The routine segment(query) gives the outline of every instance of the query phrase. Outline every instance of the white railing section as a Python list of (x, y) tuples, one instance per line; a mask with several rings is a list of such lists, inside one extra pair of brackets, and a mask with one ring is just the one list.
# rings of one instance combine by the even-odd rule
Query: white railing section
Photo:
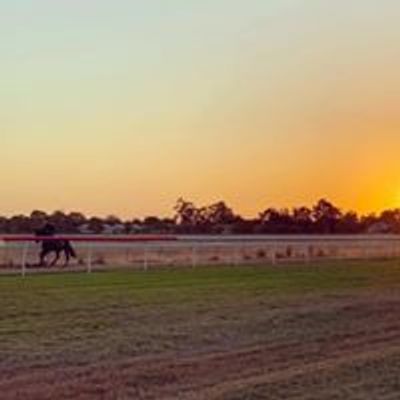
[[(236, 265), (269, 264), (276, 265), (280, 263), (301, 262), (309, 263), (320, 260), (332, 260), (388, 258), (400, 258), (400, 235), (264, 235), (239, 236), (227, 235), (195, 235), (173, 236), (168, 235), (114, 236), (93, 235), (89, 236), (66, 235), (44, 240), (70, 240), (77, 253), (77, 259), (72, 261), (68, 268), (72, 270), (85, 270), (89, 273), (94, 269), (101, 269), (117, 267), (140, 268), (146, 270), (151, 267), (174, 266), (189, 266), (193, 268), (203, 265)], [(36, 265), (42, 244), (36, 242), (37, 238), (29, 236), (0, 236), (0, 271), (10, 273), (20, 272), (24, 276), (29, 272), (44, 271)], [(61, 256), (60, 265), (64, 262)]]

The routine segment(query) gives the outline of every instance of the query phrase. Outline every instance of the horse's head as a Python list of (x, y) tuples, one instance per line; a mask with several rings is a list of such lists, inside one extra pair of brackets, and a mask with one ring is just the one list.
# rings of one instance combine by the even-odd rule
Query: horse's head
[[(55, 229), (54, 225), (50, 224), (51, 223), (46, 223), (45, 225), (38, 229), (34, 230), (34, 232), (35, 236), (39, 237), (48, 236), (53, 236), (55, 233)], [(42, 242), (42, 240), (36, 240), (36, 243), (38, 243)]]
[(52, 224), (50, 223), (46, 223), (42, 230), (42, 234), (49, 236), (55, 235), (56, 231), (56, 227)]

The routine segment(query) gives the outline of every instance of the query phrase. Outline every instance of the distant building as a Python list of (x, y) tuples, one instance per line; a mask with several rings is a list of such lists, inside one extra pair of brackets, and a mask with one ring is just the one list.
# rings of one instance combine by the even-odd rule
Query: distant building
[(369, 227), (366, 232), (368, 234), (387, 234), (392, 233), (391, 228), (387, 223), (383, 222), (378, 222), (376, 223), (375, 223), (370, 226)]
[(141, 233), (143, 232), (143, 228), (141, 224), (135, 223), (131, 223), (129, 227), (129, 233), (132, 234), (136, 234)]
[(123, 234), (126, 232), (125, 225), (120, 223), (114, 224), (109, 224), (105, 223), (101, 224), (97, 230), (93, 229), (89, 223), (86, 223), (79, 226), (78, 230), (80, 234), (91, 234), (100, 233), (106, 235)]
[(103, 226), (102, 234), (109, 235), (123, 234), (126, 232), (124, 224), (117, 223), (115, 224), (107, 224), (106, 222)]
[(77, 228), (80, 234), (91, 234), (93, 233), (90, 228), (90, 225), (87, 223), (85, 223), (81, 225)]

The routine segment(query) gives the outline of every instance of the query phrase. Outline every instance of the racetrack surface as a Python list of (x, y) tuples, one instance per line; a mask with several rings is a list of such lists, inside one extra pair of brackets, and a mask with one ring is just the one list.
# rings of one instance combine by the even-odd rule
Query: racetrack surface
[(140, 272), (106, 272), (89, 275), (79, 274), (35, 275), (24, 280), (14, 277), (0, 277), (0, 399), (210, 399), (233, 400), (258, 399), (400, 399), (400, 321), (398, 317), (400, 302), (400, 269), (398, 261), (367, 262), (328, 263), (308, 266), (213, 268)]

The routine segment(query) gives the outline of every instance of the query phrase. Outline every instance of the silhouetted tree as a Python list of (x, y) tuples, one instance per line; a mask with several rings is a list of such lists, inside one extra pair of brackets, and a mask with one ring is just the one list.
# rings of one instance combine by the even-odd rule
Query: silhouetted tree
[(313, 212), (312, 213), (314, 221), (314, 224), (318, 233), (335, 233), (336, 226), (342, 215), (341, 210), (328, 201), (322, 198), (313, 208)]
[(261, 226), (260, 229), (260, 233), (273, 234), (288, 234), (294, 232), (294, 224), (293, 219), (288, 209), (279, 210), (272, 208), (268, 208), (263, 212), (259, 214), (259, 218)]
[(87, 222), (87, 219), (84, 214), (83, 214), (79, 212), (72, 212), (70, 213), (69, 213), (67, 218), (70, 220), (70, 224), (73, 228), (75, 233), (79, 232), (79, 227), (83, 225)]
[(88, 227), (90, 231), (97, 234), (102, 233), (103, 229), (104, 223), (102, 219), (97, 217), (91, 217), (88, 222)]
[(357, 213), (351, 211), (346, 213), (337, 221), (336, 226), (336, 232), (334, 233), (349, 234), (357, 234), (362, 232), (362, 227), (361, 222), (357, 214)]
[(392, 233), (400, 233), (400, 209), (395, 209), (391, 210), (386, 210), (382, 212), (379, 218), (379, 221), (387, 226), (389, 231)]
[[(192, 202), (180, 198), (174, 206), (174, 218), (162, 218), (155, 216), (148, 216), (142, 220), (138, 219), (124, 221), (116, 216), (109, 216), (105, 218), (94, 217), (88, 218), (83, 214), (78, 212), (71, 212), (67, 214), (62, 211), (56, 211), (50, 214), (39, 210), (34, 210), (29, 216), (19, 215), (8, 217), (0, 217), (0, 233), (27, 233), (32, 232), (47, 223), (53, 224), (59, 233), (79, 233), (84, 232), (101, 233), (107, 230), (118, 233), (159, 233), (202, 234), (211, 233), (219, 234), (228, 232), (238, 234), (325, 234), (387, 233), (400, 233), (400, 209), (386, 210), (379, 215), (373, 214), (359, 216), (353, 211), (344, 212), (326, 199), (321, 199), (312, 208), (304, 207), (297, 207), (290, 210), (286, 209), (267, 208), (259, 214), (257, 218), (249, 219), (238, 215), (223, 201), (199, 207)], [(116, 230), (111, 229), (118, 225)]]
[(292, 216), (294, 225), (296, 228), (296, 233), (301, 233), (306, 234), (313, 233), (313, 214), (312, 210), (308, 208), (303, 206), (304, 207), (294, 208), (292, 212)]
[(202, 211), (195, 206), (192, 202), (185, 201), (183, 198), (179, 198), (174, 208), (175, 212), (174, 220), (177, 225), (177, 229), (179, 233), (195, 233), (197, 229), (202, 223)]

